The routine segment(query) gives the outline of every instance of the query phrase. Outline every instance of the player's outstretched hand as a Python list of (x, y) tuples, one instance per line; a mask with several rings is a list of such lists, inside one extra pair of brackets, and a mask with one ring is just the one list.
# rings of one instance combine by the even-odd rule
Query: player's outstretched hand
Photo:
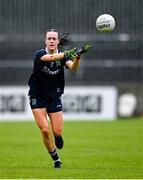
[(71, 59), (71, 60), (75, 59), (77, 55), (77, 50), (76, 52), (77, 48), (76, 47), (70, 50), (64, 51), (64, 54), (65, 58)]
[(84, 53), (85, 53), (93, 46), (90, 44), (85, 44), (82, 48), (78, 50), (77, 55), (80, 56)]

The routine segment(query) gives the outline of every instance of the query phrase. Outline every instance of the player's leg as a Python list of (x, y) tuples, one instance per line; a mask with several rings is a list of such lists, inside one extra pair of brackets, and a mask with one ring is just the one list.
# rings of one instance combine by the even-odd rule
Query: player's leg
[(51, 131), (50, 127), (48, 123), (47, 116), (46, 108), (42, 108), (40, 109), (32, 109), (33, 114), (36, 122), (38, 126), (39, 127), (42, 134), (44, 143), (53, 160), (55, 161), (53, 162), (57, 162), (58, 160), (58, 166), (55, 166), (56, 168), (61, 166), (60, 165), (60, 163), (59, 165), (60, 160), (56, 151), (56, 150), (53, 140)]
[(62, 136), (63, 128), (63, 113), (62, 111), (58, 111), (60, 112), (48, 113), (51, 123), (52, 129), (55, 139), (55, 144), (58, 149), (62, 149), (64, 144)]
[(46, 109), (44, 108), (40, 109), (32, 109), (33, 114), (36, 122), (38, 126), (39, 127), (42, 134), (44, 143), (46, 147), (49, 152), (53, 151), (55, 149), (54, 146), (52, 139), (52, 135), (51, 134), (50, 129), (46, 115)]

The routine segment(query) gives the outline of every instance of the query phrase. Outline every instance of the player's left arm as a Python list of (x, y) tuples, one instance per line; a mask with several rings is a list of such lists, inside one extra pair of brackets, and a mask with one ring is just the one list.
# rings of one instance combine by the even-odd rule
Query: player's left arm
[(69, 69), (74, 71), (77, 70), (80, 64), (80, 56), (76, 56), (74, 60), (74, 61), (69, 60), (69, 61), (66, 62), (66, 65)]
[(81, 49), (78, 50), (78, 52), (73, 54), (73, 56), (70, 56), (74, 58), (70, 61), (68, 61), (67, 60), (66, 65), (70, 70), (77, 70), (80, 64), (80, 57), (89, 50), (92, 46), (91, 44), (84, 44)]

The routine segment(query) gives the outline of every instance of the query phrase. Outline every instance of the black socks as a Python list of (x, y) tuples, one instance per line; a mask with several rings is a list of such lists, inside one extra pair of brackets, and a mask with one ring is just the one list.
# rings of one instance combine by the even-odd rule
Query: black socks
[(62, 163), (61, 162), (56, 151), (56, 148), (54, 151), (50, 152), (49, 152), (54, 162), (54, 167), (57, 168), (61, 168)]
[(50, 152), (49, 152), (51, 156), (54, 161), (60, 160), (56, 151), (56, 148), (54, 151)]

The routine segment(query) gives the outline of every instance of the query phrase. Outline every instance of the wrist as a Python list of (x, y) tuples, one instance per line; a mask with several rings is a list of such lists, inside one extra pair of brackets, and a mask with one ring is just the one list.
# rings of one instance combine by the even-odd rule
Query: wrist
[(77, 55), (76, 60), (80, 60), (80, 55)]

